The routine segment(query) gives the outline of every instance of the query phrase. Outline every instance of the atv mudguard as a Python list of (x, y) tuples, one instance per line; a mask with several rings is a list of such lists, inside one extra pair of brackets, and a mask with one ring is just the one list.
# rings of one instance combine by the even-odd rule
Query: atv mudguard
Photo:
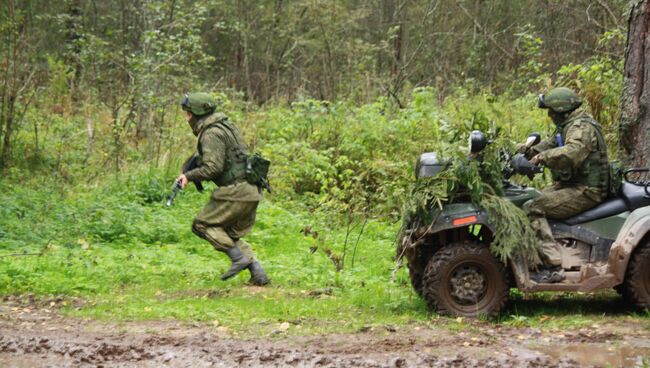
[(629, 261), (635, 249), (643, 241), (650, 241), (650, 206), (646, 206), (633, 211), (625, 222), (611, 248), (608, 263), (609, 272), (613, 274), (619, 282), (623, 282)]
[(494, 228), (488, 221), (487, 213), (481, 208), (470, 203), (456, 203), (452, 204), (446, 204), (441, 210), (437, 209), (431, 213), (429, 222), (431, 226), (427, 233), (432, 234), (451, 229), (457, 228), (461, 228), (476, 224), (488, 227), (493, 233)]

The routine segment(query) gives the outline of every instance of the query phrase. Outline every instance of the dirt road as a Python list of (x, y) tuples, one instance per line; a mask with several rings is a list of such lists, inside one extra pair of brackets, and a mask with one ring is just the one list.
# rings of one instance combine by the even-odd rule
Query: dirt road
[(281, 329), (270, 335), (251, 339), (235, 338), (227, 329), (209, 324), (196, 324), (171, 321), (159, 321), (124, 323), (106, 323), (62, 317), (56, 310), (56, 301), (27, 305), (5, 300), (0, 307), (0, 367), (160, 367), (228, 367), (239, 366), (262, 367), (417, 367), (425, 366), (446, 367), (529, 367), (628, 366), (642, 365), (650, 356), (650, 332), (646, 326), (639, 326), (631, 322), (612, 321), (579, 330), (559, 332), (524, 328), (503, 327), (489, 322), (473, 322), (460, 330), (450, 327), (454, 320), (442, 318), (427, 325), (368, 327), (357, 333), (313, 336), (289, 336)]

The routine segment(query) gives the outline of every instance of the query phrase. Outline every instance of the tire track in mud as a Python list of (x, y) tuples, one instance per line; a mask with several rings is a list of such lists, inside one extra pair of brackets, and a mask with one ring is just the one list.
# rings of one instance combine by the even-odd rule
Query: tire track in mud
[[(91, 341), (83, 333), (74, 336), (25, 337), (11, 336), (0, 336), (0, 363), (7, 367), (40, 366), (71, 366), (78, 367), (93, 366), (97, 367), (108, 366), (134, 367), (149, 366), (200, 367), (230, 367), (234, 366), (273, 367), (289, 366), (300, 367), (416, 367), (428, 366), (445, 367), (550, 367), (573, 367), (578, 365), (570, 362), (553, 362), (550, 358), (532, 355), (528, 357), (512, 356), (476, 358), (472, 356), (472, 349), (457, 353), (449, 350), (448, 355), (441, 353), (425, 353), (420, 345), (412, 344), (406, 348), (400, 344), (391, 344), (384, 341), (365, 347), (358, 346), (341, 349), (331, 346), (327, 337), (324, 344), (309, 347), (298, 344), (292, 339), (268, 342), (259, 340), (235, 340), (199, 337), (188, 339), (164, 338), (134, 338), (130, 336), (107, 336)], [(358, 336), (341, 336), (336, 337), (348, 341)], [(311, 338), (312, 342), (319, 343), (318, 339)]]
[[(5, 304), (0, 306), (0, 367), (160, 367), (227, 367), (240, 366), (263, 367), (417, 367), (425, 366), (446, 367), (577, 367), (585, 364), (553, 353), (553, 346), (584, 344), (610, 346), (612, 341), (621, 342), (635, 326), (604, 327), (602, 331), (583, 330), (568, 332), (560, 335), (529, 328), (511, 328), (478, 321), (465, 331), (453, 332), (447, 327), (444, 319), (428, 326), (370, 327), (353, 334), (335, 334), (312, 336), (296, 336), (276, 335), (251, 339), (234, 338), (206, 324), (192, 324), (170, 321), (129, 322), (124, 324), (108, 323), (62, 317), (57, 312), (41, 307), (19, 308)], [(636, 338), (647, 341), (649, 332), (637, 330)], [(545, 344), (543, 349), (536, 349), (530, 345)]]

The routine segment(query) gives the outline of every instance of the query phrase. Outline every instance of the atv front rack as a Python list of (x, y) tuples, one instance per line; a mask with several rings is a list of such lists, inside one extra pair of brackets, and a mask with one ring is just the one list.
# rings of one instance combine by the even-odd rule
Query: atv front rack
[[(650, 198), (650, 179), (648, 173), (650, 173), (650, 168), (633, 168), (625, 171), (623, 175), (624, 180), (628, 183), (640, 186), (643, 186), (646, 194), (645, 198)], [(633, 174), (637, 174), (635, 178), (629, 177)]]

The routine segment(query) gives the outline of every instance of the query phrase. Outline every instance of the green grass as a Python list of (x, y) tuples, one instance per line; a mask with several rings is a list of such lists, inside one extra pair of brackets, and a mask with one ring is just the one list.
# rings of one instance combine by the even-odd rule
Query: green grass
[[(62, 313), (72, 316), (115, 321), (174, 319), (218, 325), (236, 334), (250, 332), (259, 335), (270, 335), (289, 326), (286, 333), (299, 334), (358, 331), (370, 326), (389, 325), (442, 325), (455, 332), (477, 327), (466, 320), (440, 317), (426, 309), (426, 303), (413, 292), (404, 269), (399, 271), (393, 283), (390, 278), (395, 265), (393, 240), (399, 225), (377, 220), (369, 221), (358, 245), (354, 268), (350, 259), (358, 228), (353, 233), (344, 268), (338, 272), (328, 253), (342, 256), (345, 237), (345, 224), (324, 212), (308, 208), (301, 202), (271, 198), (263, 202), (258, 212), (258, 222), (248, 238), (273, 282), (265, 288), (247, 286), (247, 271), (231, 281), (223, 282), (218, 277), (230, 266), (227, 258), (190, 232), (190, 224), (208, 195), (190, 191), (179, 197), (174, 207), (165, 209), (159, 202), (143, 203), (136, 198), (120, 193), (104, 198), (105, 188), (55, 194), (34, 190), (12, 188), (3, 195), (14, 207), (4, 207), (4, 216), (0, 220), (0, 255), (25, 251), (44, 251), (43, 256), (0, 257), (0, 295), (32, 294), (44, 299), (62, 295), (67, 301)], [(515, 327), (533, 327), (547, 329), (571, 329), (591, 326), (607, 320), (630, 320), (648, 329), (650, 319), (647, 314), (636, 314), (614, 292), (592, 295), (542, 293), (525, 300), (520, 293), (513, 291), (513, 301), (498, 320), (486, 322)], [(304, 234), (306, 226), (319, 235)]]
[[(358, 245), (354, 268), (351, 264), (352, 248), (356, 240), (356, 232), (350, 245), (345, 268), (338, 272), (326, 249), (341, 257), (345, 235), (344, 226), (322, 213), (308, 211), (296, 203), (285, 209), (269, 200), (263, 202), (258, 212), (258, 222), (248, 239), (272, 280), (270, 288), (247, 287), (248, 272), (244, 272), (233, 280), (223, 282), (218, 277), (230, 266), (227, 257), (190, 232), (193, 214), (199, 210), (206, 196), (191, 192), (178, 199), (175, 207), (168, 209), (157, 203), (137, 206), (123, 216), (137, 223), (122, 224), (108, 207), (112, 204), (123, 211), (127, 200), (106, 203), (105, 212), (110, 221), (94, 225), (97, 229), (83, 233), (66, 232), (52, 241), (42, 256), (0, 257), (0, 295), (31, 293), (43, 298), (60, 295), (82, 299), (81, 306), (71, 303), (63, 310), (67, 315), (109, 320), (139, 320), (170, 319), (215, 322), (235, 330), (244, 330), (254, 327), (271, 333), (282, 322), (290, 322), (294, 331), (353, 331), (368, 325), (397, 324), (428, 320), (430, 316), (423, 301), (416, 296), (408, 284), (406, 272), (401, 269), (397, 282), (390, 282), (391, 271), (395, 267), (393, 239), (398, 226), (378, 221), (369, 221)], [(41, 216), (34, 211), (20, 214), (20, 221), (3, 220), (17, 232), (3, 238), (2, 254), (24, 251), (38, 251), (41, 245), (32, 243), (37, 239), (26, 219)], [(58, 207), (61, 212), (87, 212), (82, 195), (71, 202), (65, 197)], [(179, 239), (171, 243), (158, 240), (146, 244), (137, 238), (147, 226), (149, 233), (162, 232), (162, 238)], [(125, 228), (126, 235), (109, 242), (100, 240), (113, 227)], [(308, 226), (319, 234), (316, 238), (301, 231)], [(177, 235), (166, 235), (169, 225)], [(39, 201), (37, 193), (32, 193), (32, 201)], [(47, 242), (43, 237), (40, 244)]]

